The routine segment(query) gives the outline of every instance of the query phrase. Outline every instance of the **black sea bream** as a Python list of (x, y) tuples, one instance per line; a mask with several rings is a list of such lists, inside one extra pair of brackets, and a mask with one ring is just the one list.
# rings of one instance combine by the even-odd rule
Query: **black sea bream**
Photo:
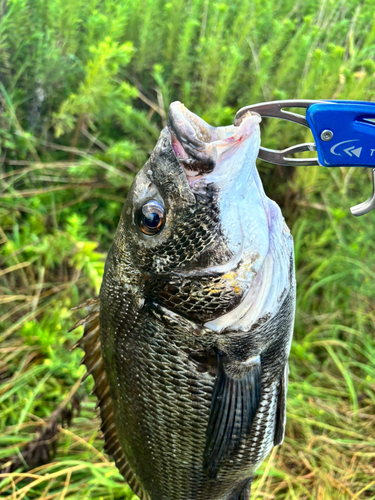
[(294, 321), (295, 293), (293, 241), (278, 206), (265, 195), (255, 164), (260, 144), (259, 115), (247, 113), (236, 126), (213, 128), (178, 102), (170, 105), (168, 126), (163, 130), (150, 158), (135, 178), (124, 205), (118, 228), (106, 262), (100, 297), (84, 304), (91, 312), (85, 320), (85, 334), (79, 345), (86, 351), (84, 361), (95, 381), (107, 451), (135, 493), (143, 500), (222, 500), (249, 499), (253, 473), (274, 446), (283, 442), (289, 354)]

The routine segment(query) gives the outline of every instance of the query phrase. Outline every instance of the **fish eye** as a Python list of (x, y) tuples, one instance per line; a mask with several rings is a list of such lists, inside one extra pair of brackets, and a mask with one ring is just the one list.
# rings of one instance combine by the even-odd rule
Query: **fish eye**
[(151, 200), (146, 203), (138, 210), (137, 217), (137, 221), (141, 231), (145, 234), (150, 236), (156, 234), (162, 230), (165, 222), (165, 211), (163, 206), (155, 200)]

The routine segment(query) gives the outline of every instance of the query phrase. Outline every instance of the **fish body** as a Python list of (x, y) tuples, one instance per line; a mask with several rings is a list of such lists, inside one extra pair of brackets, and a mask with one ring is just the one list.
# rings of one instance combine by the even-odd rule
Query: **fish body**
[(148, 161), (136, 176), (124, 205), (115, 238), (107, 258), (99, 301), (92, 301), (81, 345), (86, 352), (85, 363), (95, 379), (107, 450), (135, 493), (143, 500), (224, 500), (249, 499), (253, 474), (274, 445), (282, 442), (284, 434), (288, 360), (294, 320), (295, 292), (293, 241), (278, 206), (265, 195), (255, 164), (260, 144), (259, 116), (247, 114), (238, 126), (213, 128), (176, 101), (170, 106), (169, 121)]

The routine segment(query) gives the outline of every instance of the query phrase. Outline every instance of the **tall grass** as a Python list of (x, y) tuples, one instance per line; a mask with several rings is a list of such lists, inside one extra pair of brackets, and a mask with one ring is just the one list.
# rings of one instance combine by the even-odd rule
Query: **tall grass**
[[(372, 3), (355, 0), (251, 0), (214, 2), (207, 0), (146, 0), (11, 0), (0, 2), (0, 242), (3, 251), (0, 260), (0, 498), (50, 500), (133, 497), (114, 466), (103, 453), (90, 376), (82, 385), (79, 351), (68, 352), (79, 337), (79, 332), (67, 333), (76, 315), (69, 309), (98, 292), (106, 253), (114, 233), (124, 197), (134, 175), (146, 159), (165, 123), (169, 102), (177, 99), (215, 125), (230, 124), (236, 111), (244, 105), (274, 99), (296, 98), (375, 99), (375, 17)], [(259, 469), (253, 487), (253, 498), (340, 500), (375, 499), (375, 317), (373, 295), (375, 276), (375, 213), (356, 219), (349, 214), (349, 207), (365, 199), (372, 189), (367, 169), (281, 168), (259, 163), (267, 193), (280, 203), (295, 238), (298, 291), (297, 315), (291, 357), (286, 440)], [(262, 140), (265, 146), (280, 149), (310, 138), (307, 130), (270, 120), (263, 123)]]

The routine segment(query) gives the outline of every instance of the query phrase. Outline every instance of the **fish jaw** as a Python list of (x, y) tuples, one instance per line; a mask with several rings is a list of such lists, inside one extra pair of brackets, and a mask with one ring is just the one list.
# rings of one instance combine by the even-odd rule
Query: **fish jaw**
[(249, 241), (257, 240), (261, 248), (254, 249), (253, 254), (264, 255), (268, 248), (267, 229), (270, 223), (266, 198), (256, 167), (256, 160), (260, 145), (260, 115), (248, 113), (243, 116), (238, 126), (213, 127), (191, 112), (180, 101), (170, 104), (168, 128), (171, 134), (173, 150), (185, 173), (192, 192), (198, 194), (211, 188), (216, 191), (222, 229), (231, 252), (236, 255), (241, 247), (249, 247)]
[(256, 160), (260, 145), (260, 115), (249, 113), (243, 116), (238, 126), (213, 127), (191, 112), (180, 102), (170, 104), (168, 126), (172, 139), (172, 144), (176, 157), (184, 170), (192, 192), (198, 195), (212, 189), (216, 194), (216, 202), (220, 220), (220, 229), (226, 244), (233, 256), (243, 253), (242, 258), (252, 263), (251, 267), (243, 278), (246, 287), (250, 285), (265, 259), (269, 249), (269, 232), (270, 218), (268, 202), (256, 168)]
[[(260, 145), (260, 139), (259, 124), (262, 118), (256, 113), (248, 113), (243, 116), (238, 126), (213, 127), (196, 115), (188, 110), (183, 104), (178, 101), (170, 104), (168, 126), (172, 139), (172, 145), (176, 156), (183, 168), (190, 186), (194, 187), (195, 183), (204, 176), (206, 183), (219, 182), (226, 183), (237, 174), (243, 163), (252, 164), (251, 159), (256, 159)], [(233, 168), (234, 163), (238, 164), (238, 168)]]

